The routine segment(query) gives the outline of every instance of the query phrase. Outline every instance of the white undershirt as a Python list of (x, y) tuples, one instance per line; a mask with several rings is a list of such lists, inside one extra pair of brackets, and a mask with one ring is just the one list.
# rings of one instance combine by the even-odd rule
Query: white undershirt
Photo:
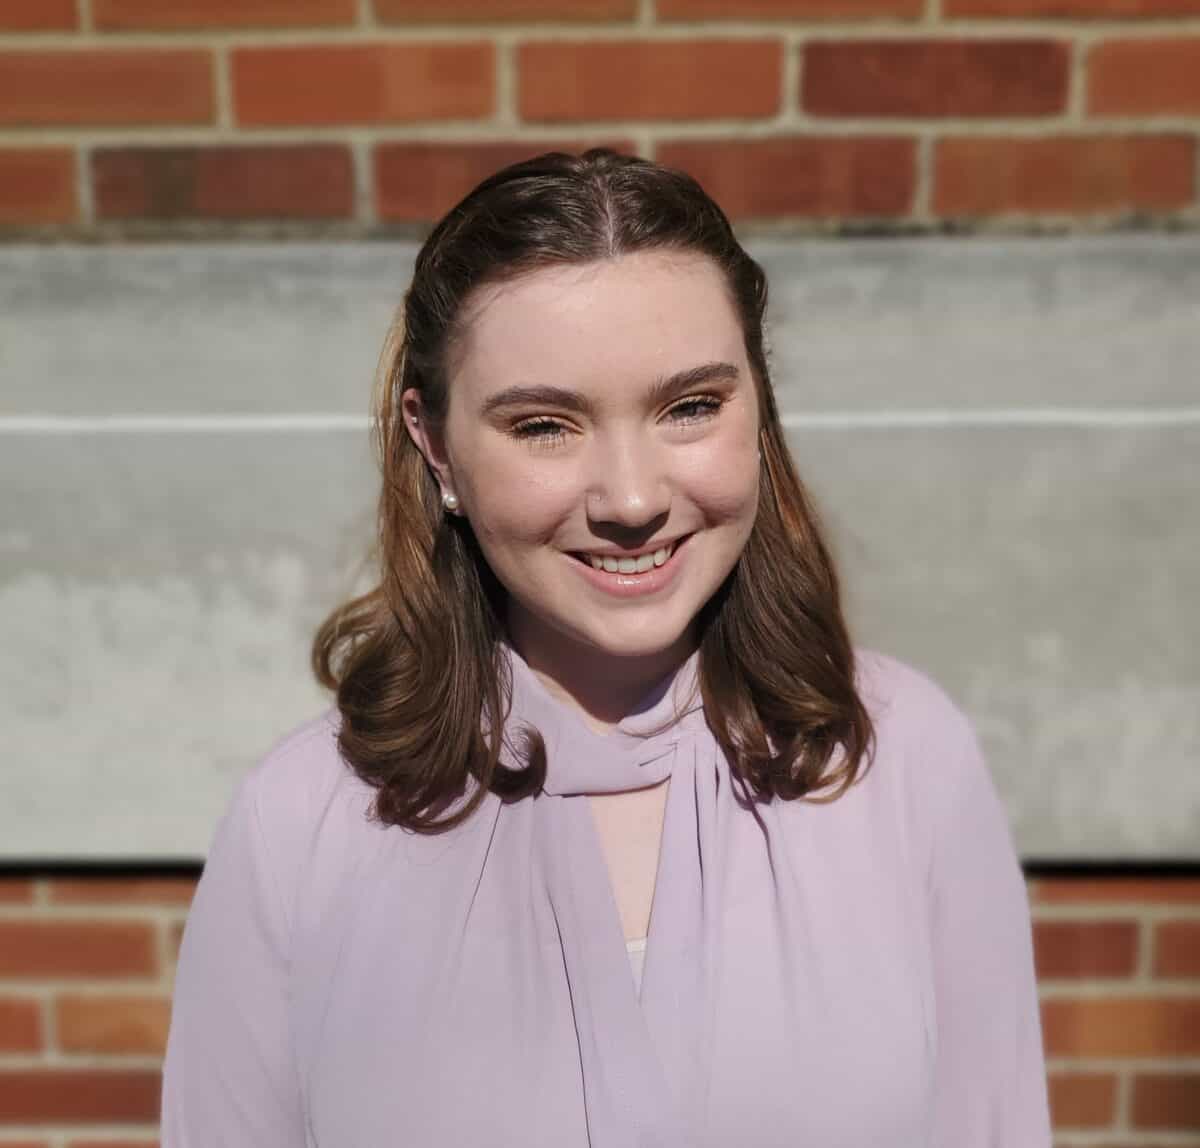
[(640, 996), (640, 990), (646, 943), (646, 937), (627, 941), (626, 946), (629, 956), (635, 984)]

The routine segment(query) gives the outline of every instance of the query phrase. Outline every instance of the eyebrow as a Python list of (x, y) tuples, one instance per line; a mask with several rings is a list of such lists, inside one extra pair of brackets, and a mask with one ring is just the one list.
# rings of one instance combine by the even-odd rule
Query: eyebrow
[[(488, 397), (482, 405), (481, 414), (486, 417), (498, 410), (515, 406), (534, 405), (553, 406), (590, 417), (595, 415), (595, 406), (589, 397), (578, 392), (550, 385), (515, 385)], [(708, 382), (737, 380), (739, 373), (737, 366), (731, 363), (714, 361), (683, 370), (655, 381), (646, 393), (647, 405), (654, 406), (666, 402), (693, 386)]]

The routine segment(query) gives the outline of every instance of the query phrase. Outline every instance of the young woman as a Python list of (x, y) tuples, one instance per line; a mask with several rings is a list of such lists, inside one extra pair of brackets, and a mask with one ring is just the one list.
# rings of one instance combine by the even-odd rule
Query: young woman
[(337, 706), (280, 741), (241, 782), (216, 833), (183, 937), (164, 1075), (162, 1136), (165, 1148), (259, 1148), (502, 1145), (596, 1148), (820, 1145), (824, 1148), (1038, 1148), (1051, 1142), (1026, 889), (1002, 808), (969, 721), (938, 686), (901, 662), (851, 645), (829, 554), (785, 444), (763, 348), (766, 281), (719, 209), (689, 176), (599, 148), (580, 156), (552, 153), (499, 171), (452, 209), (426, 240), (382, 359), (375, 409), (382, 482), (378, 588), (336, 610), (316, 636), (313, 665)]

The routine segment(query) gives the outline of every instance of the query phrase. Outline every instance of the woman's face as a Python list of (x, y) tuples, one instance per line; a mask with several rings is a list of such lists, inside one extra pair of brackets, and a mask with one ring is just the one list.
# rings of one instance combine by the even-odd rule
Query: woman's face
[[(757, 395), (738, 318), (716, 264), (696, 254), (650, 252), (584, 265), (540, 270), (518, 280), (483, 289), (468, 302), (464, 337), (452, 357), (444, 440), (425, 444), (445, 491), (456, 493), (488, 563), (509, 594), (509, 624), (527, 650), (538, 643), (596, 656), (651, 657), (688, 640), (690, 623), (737, 563), (755, 520), (759, 480)], [(596, 570), (579, 556), (634, 556), (686, 539), (665, 564), (642, 576)], [(410, 416), (420, 410), (410, 390), (405, 399), (406, 424), (417, 435)]]

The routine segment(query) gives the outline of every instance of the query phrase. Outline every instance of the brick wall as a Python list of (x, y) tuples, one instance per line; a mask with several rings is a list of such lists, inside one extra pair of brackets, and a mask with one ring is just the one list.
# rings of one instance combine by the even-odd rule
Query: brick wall
[[(415, 231), (495, 166), (549, 147), (608, 143), (691, 169), (739, 221), (771, 230), (1063, 229), (1200, 223), (1200, 0), (506, 0), (0, 0), (0, 238), (238, 235), (358, 236)], [(154, 1145), (161, 1059), (178, 941), (194, 877), (80, 874), (0, 878), (0, 1148)], [(1200, 1148), (1200, 879), (1037, 879), (1031, 882), (1052, 1102), (1061, 1148)]]
[[(175, 956), (193, 885), (192, 877), (86, 876), (0, 879), (0, 1148), (129, 1148), (155, 1145), (160, 1063), (167, 1029)], [(1200, 1148), (1200, 878), (1173, 877), (1039, 878), (1029, 880), (1052, 1109), (1059, 1148)]]
[(0, 878), (0, 1148), (145, 1148), (155, 1144), (160, 1095), (160, 1067), (169, 1020), (175, 957), (195, 878), (92, 877), (85, 874), (76, 878)]
[(688, 168), (739, 218), (807, 229), (1055, 228), (1199, 222), (1200, 0), (358, 0), (0, 0), (0, 235), (123, 235), (264, 229), (356, 235), (418, 227), (498, 164), (551, 146), (606, 142)]

